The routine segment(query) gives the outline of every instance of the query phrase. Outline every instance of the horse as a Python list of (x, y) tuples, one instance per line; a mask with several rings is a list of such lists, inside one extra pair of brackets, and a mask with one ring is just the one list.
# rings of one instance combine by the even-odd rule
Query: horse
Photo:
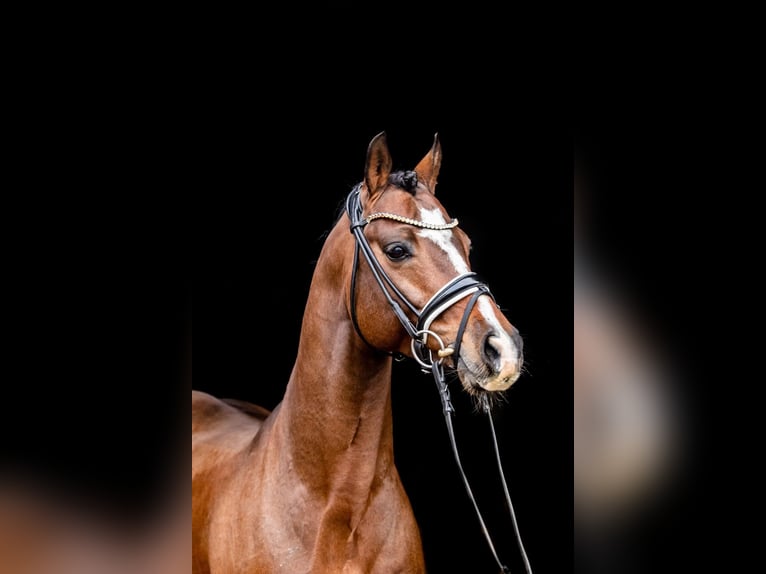
[(442, 147), (437, 132), (430, 149), (412, 170), (395, 171), (384, 131), (369, 141), (362, 179), (346, 197), (345, 207), (326, 236), (313, 272), (301, 326), (297, 355), (282, 399), (272, 411), (244, 401), (220, 398), (192, 389), (192, 574), (317, 573), (425, 573), (425, 563), (419, 527), (394, 462), (391, 389), (392, 361), (400, 357), (414, 358), (426, 369), (446, 365), (458, 378), (464, 391), (475, 397), (499, 396), (520, 378), (523, 364), (522, 338), (469, 265), (470, 239), (435, 196), (442, 159)]

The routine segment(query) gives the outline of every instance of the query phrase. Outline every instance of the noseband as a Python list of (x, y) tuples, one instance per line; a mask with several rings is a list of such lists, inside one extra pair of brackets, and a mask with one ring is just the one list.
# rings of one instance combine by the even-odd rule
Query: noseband
[[(397, 287), (377, 259), (364, 233), (364, 227), (376, 219), (387, 219), (429, 230), (450, 230), (458, 225), (457, 218), (443, 224), (434, 224), (386, 212), (377, 212), (364, 217), (360, 198), (361, 184), (357, 184), (346, 198), (345, 208), (351, 223), (350, 229), (355, 238), (355, 248), (351, 280), (350, 301), (352, 323), (359, 337), (370, 347), (377, 350), (363, 335), (356, 316), (356, 276), (361, 252), (394, 313), (410, 337), (413, 355), (425, 373), (431, 372), (437, 385), (453, 453), (465, 487), (473, 506), (490, 549), (502, 573), (510, 573), (509, 569), (500, 561), (471, 489), (459, 457), (451, 415), (454, 410), (445, 377), (443, 363), (445, 358), (451, 355), (454, 368), (458, 366), (460, 346), (469, 316), (480, 296), (487, 295), (494, 301), (494, 297), (486, 284), (479, 280), (473, 272), (461, 274), (449, 281), (436, 292), (420, 310)], [(433, 321), (452, 306), (470, 295), (458, 328), (454, 343), (446, 346), (440, 336), (429, 329)], [(517, 543), (524, 561), (527, 574), (533, 574), (522, 543), (501, 463), (494, 426), (487, 397), (482, 395), (482, 406), (489, 419), (499, 473), (509, 509)], [(440, 345), (435, 360), (427, 344), (429, 335)], [(412, 322), (398, 301), (405, 306), (417, 320)], [(394, 353), (397, 359), (404, 358), (400, 354)]]

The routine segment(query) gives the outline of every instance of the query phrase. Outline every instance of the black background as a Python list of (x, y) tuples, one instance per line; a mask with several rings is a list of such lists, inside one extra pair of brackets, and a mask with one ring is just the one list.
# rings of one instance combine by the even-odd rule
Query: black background
[[(738, 568), (732, 564), (750, 561), (745, 555), (735, 556), (729, 549), (742, 546), (742, 532), (719, 527), (741, 508), (751, 508), (752, 496), (741, 473), (729, 474), (727, 460), (739, 458), (738, 447), (726, 434), (733, 429), (740, 436), (740, 425), (751, 417), (742, 416), (740, 398), (734, 392), (735, 409), (728, 408), (719, 370), (709, 365), (704, 343), (712, 336), (716, 342), (712, 357), (729, 356), (726, 346), (737, 339), (728, 337), (739, 329), (734, 324), (751, 314), (735, 312), (728, 306), (742, 300), (747, 287), (733, 277), (740, 272), (739, 255), (728, 255), (747, 245), (751, 229), (738, 195), (752, 184), (739, 182), (742, 172), (738, 167), (751, 152), (742, 151), (723, 127), (724, 107), (710, 106), (718, 111), (707, 115), (700, 111), (709, 104), (705, 96), (695, 97), (697, 86), (659, 66), (645, 83), (632, 76), (592, 79), (597, 88), (579, 101), (574, 120), (575, 161), (583, 184), (576, 198), (581, 243), (598, 275), (631, 310), (631, 320), (652, 335), (651, 342), (672, 368), (674, 398), (682, 412), (680, 464), (666, 491), (593, 545), (575, 524), (575, 571), (590, 574), (604, 572), (674, 572), (705, 568), (723, 572)], [(728, 499), (742, 495), (749, 501), (741, 505)], [(729, 244), (735, 236), (738, 247), (733, 252)], [(738, 484), (731, 489), (724, 486), (731, 479)], [(724, 379), (737, 379), (728, 372)]]

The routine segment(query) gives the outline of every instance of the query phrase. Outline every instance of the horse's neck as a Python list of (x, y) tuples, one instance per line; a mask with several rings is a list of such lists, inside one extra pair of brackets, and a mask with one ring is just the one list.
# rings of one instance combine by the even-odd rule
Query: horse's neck
[(300, 474), (305, 482), (320, 484), (351, 481), (364, 497), (375, 479), (383, 476), (393, 467), (393, 439), (391, 405), (391, 358), (371, 349), (359, 339), (348, 316), (343, 286), (335, 285), (330, 290), (327, 285), (338, 281), (338, 269), (326, 269), (320, 256), (306, 306), (296, 362), (280, 410), (282, 432), (289, 444), (280, 446), (290, 449), (292, 469)]

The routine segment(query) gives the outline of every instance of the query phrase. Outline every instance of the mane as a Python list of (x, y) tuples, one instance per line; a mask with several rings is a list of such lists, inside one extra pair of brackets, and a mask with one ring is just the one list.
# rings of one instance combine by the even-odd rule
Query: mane
[(418, 177), (415, 171), (398, 171), (390, 174), (388, 179), (389, 183), (397, 186), (414, 195), (418, 184)]

